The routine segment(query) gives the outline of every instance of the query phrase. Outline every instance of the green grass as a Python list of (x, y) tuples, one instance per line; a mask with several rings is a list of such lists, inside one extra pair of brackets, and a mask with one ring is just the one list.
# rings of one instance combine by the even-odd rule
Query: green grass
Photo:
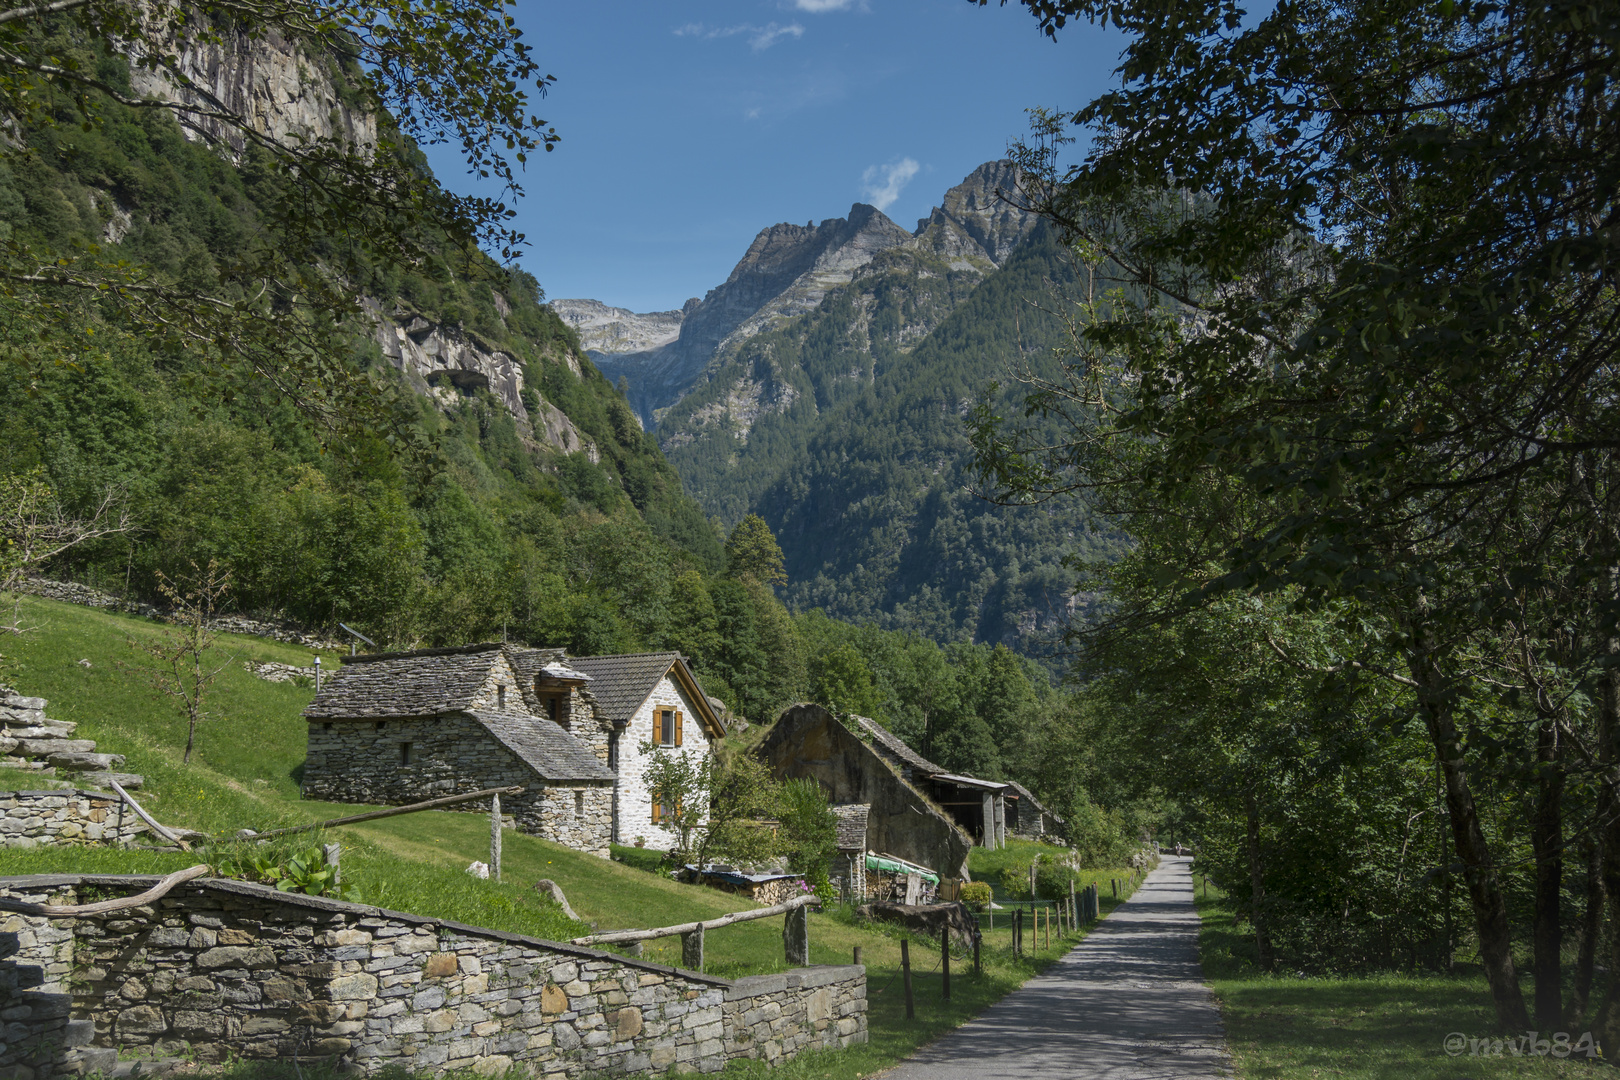
[(1499, 1035), (1487, 986), (1477, 971), (1454, 976), (1389, 974), (1306, 978), (1264, 974), (1254, 967), (1252, 937), (1237, 925), (1217, 889), (1195, 898), (1201, 918), (1200, 949), (1205, 974), (1220, 1004), (1236, 1076), (1242, 1080), (1346, 1077), (1355, 1080), (1478, 1080), (1483, 1077), (1588, 1075), (1595, 1062), (1584, 1058), (1516, 1057), (1504, 1048), (1502, 1057), (1452, 1056), (1446, 1052), (1446, 1036), (1456, 1033), (1476, 1038)]
[[(99, 751), (127, 754), (127, 770), (148, 778), (138, 798), (160, 821), (222, 835), (239, 829), (310, 823), (359, 811), (355, 806), (301, 801), (298, 783), (307, 734), (301, 712), (313, 695), (311, 688), (263, 682), (242, 669), (244, 659), (308, 665), (312, 652), (259, 639), (221, 635), (221, 649), (235, 661), (219, 680), (212, 720), (201, 729), (191, 764), (180, 763), (184, 724), (128, 667), (142, 660), (125, 640), (154, 636), (161, 628), (145, 620), (27, 597), (22, 611), (38, 632), (6, 642), (9, 662), (0, 681), (50, 701), (49, 716), (80, 723), (79, 736), (97, 740)], [(488, 817), (476, 813), (431, 812), (336, 828), (324, 837), (342, 842), (344, 881), (357, 887), (364, 903), (560, 941), (590, 932), (532, 889), (541, 877), (558, 881), (581, 918), (600, 930), (651, 927), (713, 917), (743, 906), (736, 896), (675, 882), (639, 867), (658, 854), (632, 848), (617, 849), (629, 862), (607, 861), (509, 830), (503, 841), (504, 882), (497, 884), (465, 875), (467, 863), (488, 860)], [(978, 1013), (1072, 947), (1082, 935), (1058, 935), (1021, 958), (1010, 954), (1010, 918), (985, 937), (982, 975), (971, 975), (971, 956), (953, 956), (953, 1001), (943, 1002), (938, 941), (911, 938), (917, 1020), (905, 1021), (900, 973), (900, 930), (859, 923), (849, 908), (811, 914), (811, 963), (849, 963), (857, 945), (868, 968), (870, 1043), (842, 1051), (810, 1053), (772, 1072), (773, 1077), (811, 1076), (853, 1079), (879, 1071)], [(53, 847), (0, 851), (0, 873), (87, 872), (163, 873), (219, 854)], [(779, 918), (725, 927), (706, 936), (707, 972), (724, 978), (786, 970)], [(983, 859), (1024, 861), (1049, 846), (1017, 841), (1001, 852), (974, 851), (974, 875)], [(678, 965), (680, 939), (648, 942), (643, 959)], [(764, 1067), (736, 1062), (726, 1076), (764, 1076)], [(1104, 909), (1116, 903), (1103, 884)], [(1096, 877), (1125, 876), (1118, 870), (1097, 872)]]

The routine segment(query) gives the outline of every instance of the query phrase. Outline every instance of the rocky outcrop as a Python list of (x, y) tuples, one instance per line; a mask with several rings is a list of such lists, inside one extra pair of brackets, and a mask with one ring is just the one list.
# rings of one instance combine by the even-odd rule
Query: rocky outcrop
[(982, 164), (960, 184), (950, 190), (928, 218), (920, 219), (915, 235), (919, 243), (950, 261), (953, 268), (987, 270), (1000, 267), (1018, 245), (1028, 238), (1039, 218), (1022, 206), (1026, 200), (1022, 192), (1023, 177), (1012, 163), (1004, 160)]
[[(136, 95), (181, 102), (211, 112), (222, 111), (238, 118), (250, 130), (279, 141), (290, 136), (307, 140), (337, 139), (350, 146), (373, 146), (377, 140), (376, 120), (369, 112), (350, 108), (339, 95), (325, 61), (309, 57), (292, 42), (273, 30), (255, 38), (227, 29), (220, 42), (182, 42), (176, 51), (180, 72), (209, 97), (177, 84), (168, 72), (131, 63), (131, 85)], [(231, 123), (182, 111), (176, 115), (190, 138), (226, 147), (238, 155), (246, 148), (248, 138)]]
[(583, 347), (591, 353), (618, 354), (647, 352), (672, 343), (678, 338), (681, 326), (688, 311), (702, 303), (694, 297), (680, 310), (640, 314), (589, 299), (561, 299), (549, 301), (551, 308), (578, 332)]
[[(190, 42), (177, 49), (180, 70), (198, 89), (182, 87), (168, 72), (132, 65), (131, 84), (138, 95), (178, 101), (238, 117), (245, 128), (274, 140), (293, 143), (335, 140), (346, 146), (368, 147), (378, 140), (375, 116), (349, 105), (338, 91), (329, 60), (311, 58), (286, 38), (272, 31), (253, 39), (239, 32), (226, 32), (221, 42)], [(386, 359), (405, 374), (416, 389), (435, 398), (443, 408), (455, 407), (463, 396), (488, 388), (516, 419), (523, 434), (562, 452), (594, 451), (563, 412), (542, 399), (536, 416), (525, 406), (522, 363), (505, 352), (486, 345), (462, 329), (433, 323), (410, 311), (385, 311), (380, 303), (365, 304), (374, 324), (374, 338)], [(183, 112), (177, 114), (189, 137), (221, 147), (233, 156), (245, 151), (248, 139), (235, 124)], [(129, 215), (115, 204), (105, 239), (118, 240), (129, 227)], [(570, 358), (570, 367), (578, 375), (578, 364)]]

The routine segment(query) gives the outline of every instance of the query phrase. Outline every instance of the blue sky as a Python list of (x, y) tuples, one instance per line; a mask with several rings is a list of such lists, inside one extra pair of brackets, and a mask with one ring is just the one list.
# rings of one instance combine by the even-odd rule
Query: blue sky
[[(758, 230), (769, 225), (845, 216), (854, 201), (873, 202), (908, 230), (976, 165), (999, 156), (1026, 127), (1025, 108), (1037, 105), (1073, 107), (1108, 86), (1123, 39), (1089, 25), (1071, 26), (1052, 43), (1023, 6), (981, 7), (959, 0), (518, 0), (518, 19), (541, 64), (559, 81), (536, 110), (564, 139), (555, 151), (530, 163), (517, 222), (532, 244), (522, 261), (552, 297), (587, 297), (640, 311), (670, 309), (722, 282)], [(465, 188), (464, 172), (451, 157), (436, 155), (435, 168), (450, 187)]]

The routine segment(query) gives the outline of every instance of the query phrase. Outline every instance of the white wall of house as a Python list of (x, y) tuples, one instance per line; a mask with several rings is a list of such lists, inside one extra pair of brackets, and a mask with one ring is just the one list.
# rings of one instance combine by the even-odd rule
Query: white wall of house
[[(673, 831), (652, 823), (652, 801), (644, 777), (654, 755), (680, 754), (689, 757), (695, 764), (710, 748), (710, 737), (690, 696), (684, 693), (672, 676), (666, 675), (634, 716), (629, 726), (620, 736), (618, 751), (618, 843), (633, 844), (639, 836), (644, 838), (646, 847), (667, 851), (674, 846), (676, 837)], [(643, 744), (655, 741), (654, 722), (655, 709), (677, 708), (683, 715), (681, 747), (657, 747), (645, 755), (641, 748)]]

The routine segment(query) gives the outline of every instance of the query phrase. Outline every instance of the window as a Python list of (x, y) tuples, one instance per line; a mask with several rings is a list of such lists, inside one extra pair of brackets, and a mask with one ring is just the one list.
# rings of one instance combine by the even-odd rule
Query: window
[(618, 767), (618, 757), (619, 731), (615, 730), (609, 733), (608, 750), (608, 758), (607, 765), (610, 770), (616, 770)]
[(576, 789), (574, 793), (574, 812), (576, 819), (583, 818), (584, 814), (584, 806), (585, 792), (581, 789)]
[(673, 820), (680, 808), (678, 801), (672, 807), (661, 800), (654, 799), (652, 806), (651, 820), (655, 824), (660, 824), (669, 820)]
[(678, 710), (668, 709), (654, 709), (654, 729), (655, 741), (658, 745), (666, 747), (677, 747), (682, 745), (682, 715)]
[(374, 725), (375, 729), (379, 731), (384, 730), (385, 726), (385, 721), (379, 721), (376, 721)]
[(570, 728), (569, 719), (569, 713), (564, 695), (553, 692), (540, 694), (543, 714), (551, 720), (566, 730)]
[(409, 742), (404, 742), (400, 744), (401, 748), (401, 764), (406, 765), (411, 764), (413, 743)]

